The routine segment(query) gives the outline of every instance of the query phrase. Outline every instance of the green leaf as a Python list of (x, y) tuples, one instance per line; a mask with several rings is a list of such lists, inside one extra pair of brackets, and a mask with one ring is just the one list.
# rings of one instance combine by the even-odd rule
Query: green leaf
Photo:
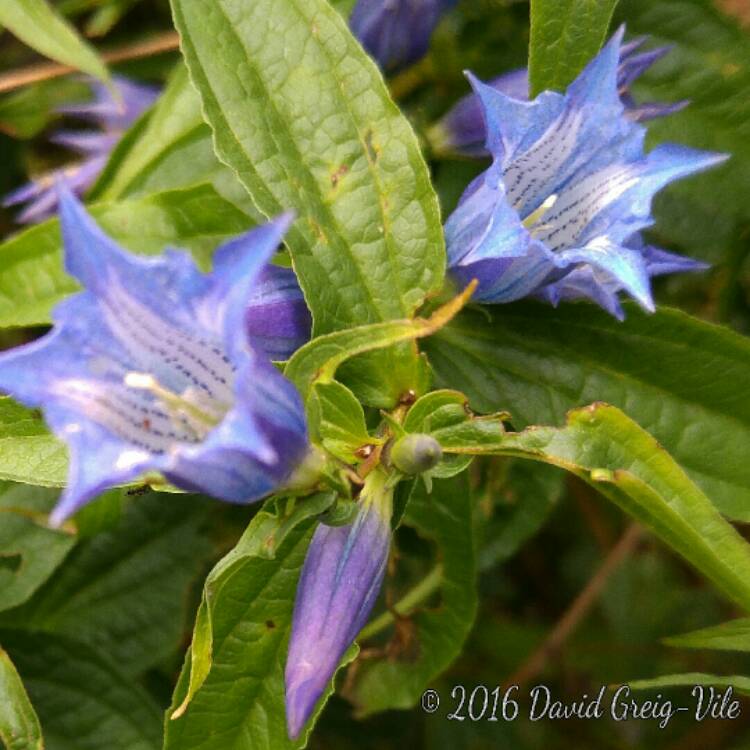
[(498, 488), (492, 482), (485, 488), (485, 494), (478, 504), (478, 514), (477, 531), (480, 537), (479, 567), (482, 572), (508, 560), (536, 533), (548, 519), (564, 491), (564, 472), (552, 466), (542, 466), (525, 461), (512, 460), (507, 468), (507, 474)]
[(529, 55), (529, 71), (531, 95), (535, 96), (543, 90), (563, 91), (575, 78), (589, 61), (599, 50), (606, 37), (609, 24), (618, 0), (531, 0), (531, 25)]
[[(477, 606), (475, 554), (472, 526), (472, 506), (467, 477), (466, 473), (456, 478), (434, 481), (432, 494), (427, 494), (421, 482), (416, 482), (402, 522), (413, 527), (420, 535), (436, 544), (439, 563), (426, 580), (428, 590), (439, 593), (439, 605), (420, 608), (395, 604), (398, 614), (410, 617), (404, 626), (409, 634), (404, 649), (389, 653), (388, 657), (359, 662), (354, 682), (346, 694), (355, 704), (361, 716), (392, 708), (412, 708), (434, 678), (447, 668), (458, 655), (473, 623)], [(393, 614), (387, 612), (367, 626), (358, 639), (360, 643), (393, 621)], [(424, 582), (416, 588), (426, 588)], [(407, 594), (404, 599), (416, 598)]]
[(700, 673), (687, 673), (683, 674), (664, 675), (656, 678), (632, 681), (627, 684), (633, 690), (644, 690), (659, 689), (669, 687), (680, 687), (711, 686), (722, 689), (731, 687), (739, 693), (745, 695), (750, 695), (750, 678), (745, 676), (723, 676)]
[(3, 0), (0, 4), (0, 24), (6, 27), (16, 36), (38, 52), (61, 63), (78, 69), (104, 81), (109, 82), (109, 73), (93, 47), (88, 44), (67, 21), (44, 0)]
[(380, 443), (379, 439), (372, 438), (368, 433), (363, 410), (359, 402), (349, 389), (335, 381), (327, 383), (317, 383), (313, 389), (307, 408), (309, 433), (320, 440), (326, 450), (347, 463), (354, 463), (361, 459), (356, 456), (355, 451), (365, 445)]
[(44, 750), (44, 744), (39, 720), (29, 699), (19, 676), (7, 653), (0, 647), (0, 740), (7, 750)]
[(5, 480), (47, 487), (61, 487), (65, 484), (67, 473), (67, 455), (65, 446), (48, 431), (39, 413), (17, 404), (7, 397), (0, 397), (0, 480)]
[(0, 640), (15, 664), (37, 712), (44, 732), (46, 750), (155, 750), (160, 747), (161, 727), (159, 709), (145, 691), (127, 679), (108, 658), (74, 639), (46, 634), (36, 634), (8, 630), (0, 632)]
[[(201, 267), (207, 269), (214, 248), (223, 241), (249, 228), (252, 222), (243, 212), (221, 197), (209, 185), (200, 185), (189, 189), (160, 193), (143, 198), (94, 206), (90, 211), (107, 233), (130, 250), (146, 254), (161, 253), (168, 245), (176, 245), (190, 250)], [(55, 219), (29, 229), (0, 245), (3, 261), (0, 271), (0, 327), (32, 326), (49, 323), (51, 307), (79, 288), (76, 282), (63, 271), (59, 221)]]
[(520, 433), (478, 432), (476, 439), (452, 450), (475, 454), (516, 456), (545, 462), (566, 469), (590, 484), (653, 532), (691, 563), (729, 598), (750, 613), (750, 546), (722, 516), (665, 450), (646, 432), (615, 407), (602, 404), (595, 405), (569, 412), (564, 428), (533, 426)]
[[(197, 616), (191, 648), (167, 718), (165, 750), (224, 750), (228, 747), (279, 750), (304, 746), (306, 737), (294, 743), (287, 738), (284, 705), (284, 667), (296, 584), (312, 531), (314, 518), (329, 507), (334, 499), (333, 494), (322, 494), (298, 501), (290, 517), (274, 513), (272, 500), (257, 514), (234, 549), (218, 563), (206, 579), (202, 602)], [(321, 708), (331, 691), (321, 699)]]
[(739, 520), (750, 520), (750, 404), (739, 384), (750, 380), (750, 343), (741, 336), (666, 308), (650, 316), (629, 305), (626, 322), (621, 323), (589, 304), (567, 304), (555, 310), (539, 304), (527, 303), (502, 306), (483, 314), (468, 311), (423, 344), (440, 385), (466, 392), (473, 407), (482, 412), (510, 409), (517, 430), (530, 424), (560, 424), (568, 410), (600, 399), (619, 407), (657, 438), (724, 514)]
[(88, 643), (109, 657), (127, 675), (139, 674), (175, 653), (184, 632), (188, 591), (212, 549), (201, 527), (208, 504), (188, 495), (169, 495), (150, 492), (133, 498), (116, 527), (78, 544), (67, 560), (25, 606), (5, 614), (0, 622), (5, 625), (70, 636)]
[(315, 338), (296, 351), (286, 366), (285, 374), (297, 387), (306, 402), (313, 387), (317, 382), (323, 384), (332, 382), (338, 368), (348, 360), (357, 355), (430, 336), (446, 324), (459, 311), (475, 288), (471, 284), (463, 293), (435, 311), (429, 319), (420, 318), (367, 325), (336, 332)]
[(155, 192), (187, 188), (202, 183), (210, 183), (220, 195), (256, 219), (260, 216), (233, 172), (218, 160), (213, 151), (210, 129), (202, 118), (200, 98), (189, 80), (186, 67), (180, 63), (174, 70), (163, 93), (151, 112), (134, 126), (116, 148), (107, 166), (90, 194), (90, 199), (108, 201), (145, 196)]
[(666, 638), (662, 641), (669, 646), (682, 648), (720, 650), (750, 652), (750, 618), (739, 618), (722, 624), (705, 628), (681, 635)]
[[(202, 98), (204, 113), (213, 130), (217, 155), (235, 170), (261, 212), (269, 217), (294, 208), (299, 218), (286, 237), (302, 287), (312, 309), (316, 334), (410, 316), (430, 293), (439, 290), (444, 276), (445, 249), (437, 201), (414, 133), (391, 99), (377, 69), (347, 29), (344, 20), (323, 0), (261, 0), (250, 5), (240, 0), (173, 0), (172, 7), (191, 77)], [(379, 367), (391, 404), (415, 383), (417, 363), (412, 349), (389, 354), (388, 367)], [(216, 54), (216, 39), (222, 39), (221, 55)]]
[(22, 604), (43, 584), (63, 561), (75, 544), (75, 537), (66, 531), (49, 529), (46, 524), (46, 516), (59, 493), (41, 488), (18, 485), (6, 488), (0, 495), (0, 611)]

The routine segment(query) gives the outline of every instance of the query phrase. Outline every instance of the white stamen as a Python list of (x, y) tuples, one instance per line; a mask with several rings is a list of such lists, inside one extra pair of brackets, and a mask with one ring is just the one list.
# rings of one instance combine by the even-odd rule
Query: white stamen
[(228, 408), (225, 404), (211, 399), (196, 397), (197, 393), (195, 389), (188, 388), (181, 394), (177, 394), (162, 386), (155, 377), (147, 373), (130, 371), (124, 376), (124, 385), (139, 390), (146, 390), (153, 394), (163, 405), (176, 425), (190, 429), (198, 437), (203, 437), (220, 422)]
[(149, 454), (142, 451), (132, 450), (126, 450), (120, 454), (116, 462), (116, 468), (120, 470), (126, 470), (139, 463), (150, 458)]
[(145, 373), (135, 372), (128, 372), (125, 376), (124, 381), (125, 385), (133, 388), (147, 390), (152, 390), (156, 387), (158, 387), (158, 383), (153, 376)]
[(523, 226), (527, 229), (531, 230), (548, 211), (554, 206), (558, 199), (558, 194), (552, 194), (535, 210), (522, 221)]

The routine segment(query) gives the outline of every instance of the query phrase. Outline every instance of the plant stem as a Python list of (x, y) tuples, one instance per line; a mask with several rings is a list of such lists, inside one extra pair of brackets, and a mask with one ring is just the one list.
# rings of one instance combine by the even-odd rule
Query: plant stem
[[(102, 59), (109, 63), (113, 63), (146, 57), (179, 49), (179, 38), (177, 32), (171, 31), (153, 37), (149, 39), (106, 52), (102, 54)], [(18, 69), (0, 76), (0, 93), (16, 89), (28, 85), (63, 76), (76, 70), (72, 67), (55, 63), (44, 63)]]
[(395, 622), (397, 616), (406, 616), (438, 589), (442, 581), (443, 569), (441, 564), (437, 564), (420, 582), (403, 596), (393, 607), (391, 611), (386, 611), (363, 628), (357, 638), (358, 641), (366, 640), (378, 634)]

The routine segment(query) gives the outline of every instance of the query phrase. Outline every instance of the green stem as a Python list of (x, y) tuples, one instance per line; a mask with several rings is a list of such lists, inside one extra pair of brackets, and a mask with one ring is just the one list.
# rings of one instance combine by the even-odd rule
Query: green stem
[(441, 564), (437, 564), (428, 575), (398, 601), (390, 611), (385, 612), (371, 622), (360, 631), (357, 641), (362, 641), (373, 637), (389, 627), (396, 620), (396, 615), (405, 616), (409, 614), (421, 603), (439, 588), (443, 577), (443, 569)]

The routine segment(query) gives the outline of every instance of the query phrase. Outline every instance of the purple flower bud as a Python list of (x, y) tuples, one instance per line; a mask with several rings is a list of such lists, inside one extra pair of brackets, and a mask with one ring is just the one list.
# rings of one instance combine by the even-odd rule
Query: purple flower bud
[(418, 60), (426, 54), (432, 34), (443, 14), (455, 4), (455, 0), (358, 0), (350, 18), (350, 25), (353, 33), (378, 63), (382, 69), (391, 72), (404, 67)]
[(365, 623), (379, 593), (386, 566), (391, 535), (392, 489), (385, 487), (386, 477), (377, 470), (368, 476), (359, 501), (360, 509), (353, 523), (346, 526), (319, 525), (314, 535), (305, 560), (298, 585), (285, 673), (287, 725), (289, 736), (296, 739), (313, 711), (318, 700), (333, 676), (342, 657)]
[[(431, 130), (430, 139), (437, 151), (475, 158), (489, 155), (485, 147), (486, 131), (481, 101), (476, 93), (472, 92), (461, 99)], [(638, 51), (648, 38), (639, 37), (621, 46), (617, 74), (617, 85), (620, 96), (626, 107), (626, 115), (631, 119), (638, 122), (656, 118), (676, 112), (687, 106), (688, 102), (683, 100), (675, 103), (636, 103), (629, 92), (629, 87), (639, 76), (672, 49), (667, 45), (643, 52)], [(510, 98), (527, 101), (529, 94), (528, 69), (520, 68), (490, 80), (487, 85)]]

